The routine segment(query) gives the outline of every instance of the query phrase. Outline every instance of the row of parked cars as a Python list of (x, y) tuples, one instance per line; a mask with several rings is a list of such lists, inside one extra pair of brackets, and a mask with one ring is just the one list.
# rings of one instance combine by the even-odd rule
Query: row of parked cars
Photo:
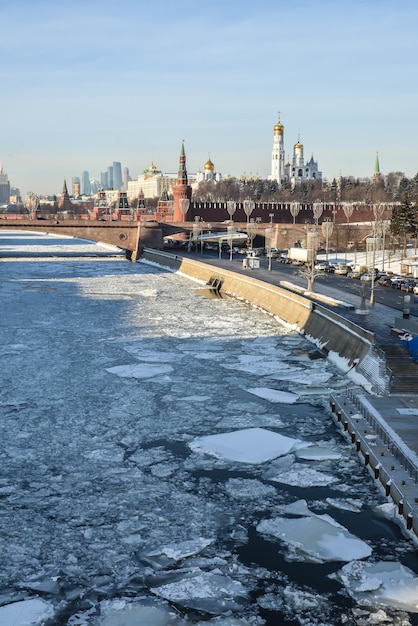
[(398, 289), (405, 292), (418, 295), (418, 281), (411, 278), (395, 274), (390, 271), (385, 272), (381, 271), (377, 268), (365, 270), (366, 268), (360, 270), (352, 268), (349, 264), (341, 263), (333, 264), (323, 261), (315, 264), (315, 269), (346, 276), (353, 279), (359, 279), (363, 281), (370, 282), (374, 279), (378, 285)]
[(382, 275), (377, 281), (379, 285), (396, 289), (398, 289), (407, 293), (412, 293), (418, 296), (418, 281), (400, 276), (394, 275), (392, 277), (387, 275)]

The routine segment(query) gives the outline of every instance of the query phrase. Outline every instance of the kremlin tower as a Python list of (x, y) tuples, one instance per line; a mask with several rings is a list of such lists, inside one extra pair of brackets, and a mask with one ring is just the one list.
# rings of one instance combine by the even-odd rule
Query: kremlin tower
[(180, 154), (178, 176), (176, 183), (172, 188), (172, 192), (174, 200), (173, 222), (182, 222), (187, 221), (185, 215), (182, 211), (180, 205), (180, 201), (183, 199), (191, 200), (192, 190), (191, 185), (189, 187), (186, 166), (186, 159), (184, 147), (184, 142), (183, 140)]
[(58, 203), (58, 209), (61, 211), (71, 211), (72, 207), (72, 206), (68, 192), (66, 181), (64, 178), (64, 182), (62, 191), (60, 199)]

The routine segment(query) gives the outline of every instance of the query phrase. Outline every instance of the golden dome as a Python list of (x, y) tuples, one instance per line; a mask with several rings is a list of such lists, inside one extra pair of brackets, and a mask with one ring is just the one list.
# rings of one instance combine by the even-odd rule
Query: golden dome
[(274, 130), (274, 134), (276, 135), (283, 134), (284, 132), (284, 126), (280, 123), (280, 119), (276, 125), (275, 123)]
[(214, 171), (215, 167), (210, 158), (211, 157), (209, 157), (207, 162), (205, 163), (204, 168), (207, 171)]
[(302, 149), (303, 151), (304, 146), (299, 141), (294, 145), (294, 149)]

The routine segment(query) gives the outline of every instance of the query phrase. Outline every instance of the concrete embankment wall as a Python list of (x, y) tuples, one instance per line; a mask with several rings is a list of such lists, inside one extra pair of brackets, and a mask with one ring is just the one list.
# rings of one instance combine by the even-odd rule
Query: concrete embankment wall
[(356, 367), (374, 347), (374, 335), (340, 316), (300, 295), (281, 287), (275, 286), (257, 279), (187, 258), (153, 249), (144, 248), (142, 258), (182, 273), (205, 284), (212, 279), (219, 279), (222, 283), (221, 291), (255, 305), (288, 323), (297, 327), (299, 331), (311, 338), (326, 352), (333, 352), (346, 359), (348, 367)]

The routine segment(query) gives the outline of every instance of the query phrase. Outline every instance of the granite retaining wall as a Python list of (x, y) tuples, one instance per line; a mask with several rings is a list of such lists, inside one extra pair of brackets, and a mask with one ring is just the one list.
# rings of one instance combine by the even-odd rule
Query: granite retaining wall
[[(221, 293), (227, 294), (257, 306), (287, 323), (294, 326), (327, 353), (333, 352), (346, 360), (348, 368), (355, 368), (370, 381), (374, 390), (378, 393), (384, 393), (387, 389), (382, 389), (381, 358), (376, 349), (374, 334), (360, 327), (332, 311), (288, 289), (270, 284), (250, 276), (244, 275), (192, 259), (154, 249), (145, 248), (141, 258), (179, 272), (204, 284), (216, 281)], [(367, 355), (367, 372), (362, 372), (361, 365)]]

